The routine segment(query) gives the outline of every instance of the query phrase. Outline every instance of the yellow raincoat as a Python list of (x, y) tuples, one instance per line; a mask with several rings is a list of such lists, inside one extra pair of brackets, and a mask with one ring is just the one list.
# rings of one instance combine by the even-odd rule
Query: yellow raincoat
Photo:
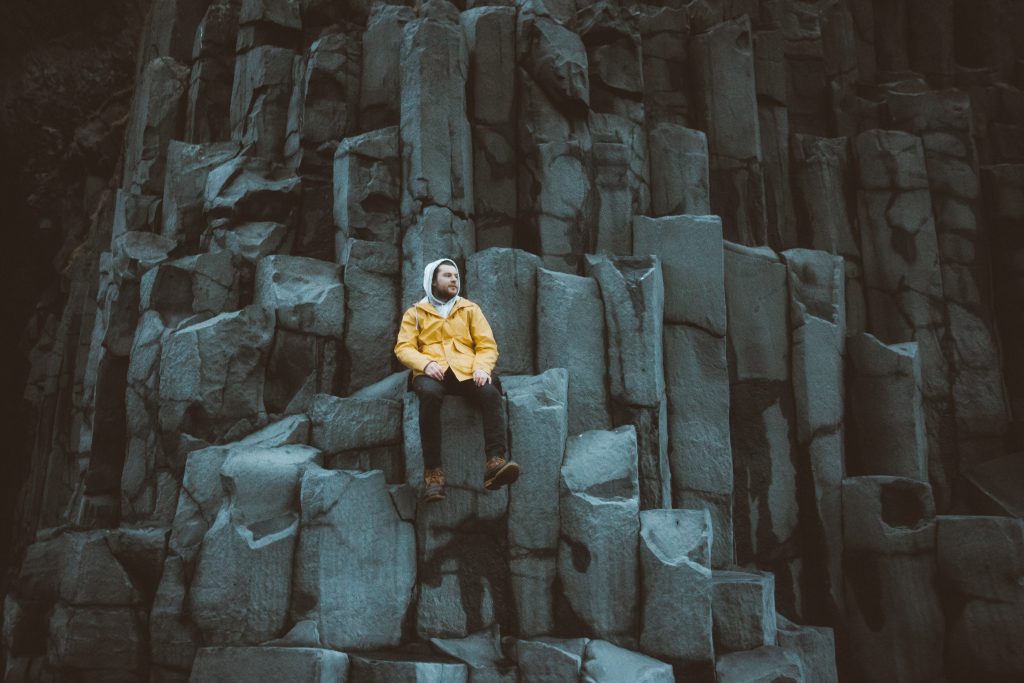
[(413, 371), (413, 377), (423, 374), (423, 369), (432, 361), (437, 362), (445, 372), (449, 367), (460, 381), (471, 379), (474, 371), (479, 369), (491, 374), (499, 356), (497, 345), (490, 326), (478, 305), (461, 297), (454, 305), (447, 318), (443, 318), (429, 302), (421, 301), (409, 308), (404, 314), (394, 351), (399, 360)]

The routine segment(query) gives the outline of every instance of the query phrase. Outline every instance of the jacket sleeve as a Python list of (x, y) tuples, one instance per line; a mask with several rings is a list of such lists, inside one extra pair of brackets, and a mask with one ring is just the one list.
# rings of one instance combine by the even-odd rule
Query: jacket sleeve
[(491, 375), (497, 362), (499, 354), (497, 344), (490, 326), (479, 306), (474, 306), (470, 312), (469, 321), (470, 333), (473, 339), (475, 350), (475, 356), (473, 370), (482, 370)]
[(432, 360), (418, 350), (418, 332), (413, 308), (409, 308), (403, 316), (396, 344), (394, 348), (394, 353), (403, 365), (415, 371), (422, 371)]

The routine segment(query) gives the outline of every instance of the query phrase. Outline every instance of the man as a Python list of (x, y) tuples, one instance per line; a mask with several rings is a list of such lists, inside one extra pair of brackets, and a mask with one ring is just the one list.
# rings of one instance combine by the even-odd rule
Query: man
[(451, 259), (440, 259), (425, 266), (423, 285), (426, 296), (404, 313), (394, 352), (401, 362), (413, 371), (412, 386), (419, 398), (419, 420), (424, 464), (425, 502), (436, 502), (445, 498), (445, 483), (440, 454), (440, 412), (445, 394), (463, 395), (473, 400), (481, 407), (484, 429), (486, 462), (484, 470), (484, 488), (495, 491), (519, 477), (519, 465), (505, 460), (505, 424), (498, 381), (492, 372), (498, 357), (497, 345), (490, 327), (479, 306), (460, 296), (459, 270)]

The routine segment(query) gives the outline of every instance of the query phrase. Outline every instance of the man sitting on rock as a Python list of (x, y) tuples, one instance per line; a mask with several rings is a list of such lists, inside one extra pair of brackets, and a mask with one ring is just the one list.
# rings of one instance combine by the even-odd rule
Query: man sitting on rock
[(441, 259), (427, 265), (424, 271), (424, 298), (405, 311), (394, 351), (399, 360), (413, 371), (412, 387), (419, 398), (419, 420), (424, 464), (425, 502), (436, 502), (445, 498), (445, 483), (440, 454), (440, 416), (442, 400), (446, 394), (462, 395), (475, 401), (481, 408), (484, 429), (486, 462), (484, 473), (484, 488), (495, 491), (519, 477), (519, 465), (505, 460), (505, 425), (498, 379), (493, 370), (499, 354), (492, 331), (479, 306), (460, 296), (459, 270), (451, 259)]

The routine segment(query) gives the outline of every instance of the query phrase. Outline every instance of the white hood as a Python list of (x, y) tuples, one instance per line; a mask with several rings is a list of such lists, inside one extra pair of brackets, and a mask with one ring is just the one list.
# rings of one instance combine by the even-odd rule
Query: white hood
[(424, 269), (423, 285), (426, 296), (423, 301), (432, 304), (437, 311), (445, 318), (459, 298), (459, 292), (461, 292), (461, 276), (460, 274), (459, 288), (455, 296), (448, 300), (443, 302), (433, 295), (432, 288), (432, 284), (435, 270), (442, 264), (448, 264), (454, 266), (458, 274), (458, 269), (457, 265), (453, 260), (446, 258), (442, 258), (428, 264)]

